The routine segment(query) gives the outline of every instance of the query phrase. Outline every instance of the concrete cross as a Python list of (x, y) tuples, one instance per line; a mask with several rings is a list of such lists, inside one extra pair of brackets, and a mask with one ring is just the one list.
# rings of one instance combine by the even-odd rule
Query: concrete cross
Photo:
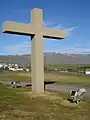
[(57, 30), (53, 28), (47, 28), (43, 26), (43, 14), (42, 9), (35, 8), (31, 10), (31, 23), (27, 24), (14, 22), (7, 21), (3, 23), (3, 33), (7, 33), (14, 34), (22, 35), (31, 36), (32, 43), (31, 56), (31, 69), (32, 67), (31, 71), (32, 85), (32, 91), (38, 93), (43, 93), (44, 91), (44, 59), (43, 55), (44, 51), (43, 41), (43, 37), (45, 38), (62, 39), (64, 38), (64, 31), (62, 30)]

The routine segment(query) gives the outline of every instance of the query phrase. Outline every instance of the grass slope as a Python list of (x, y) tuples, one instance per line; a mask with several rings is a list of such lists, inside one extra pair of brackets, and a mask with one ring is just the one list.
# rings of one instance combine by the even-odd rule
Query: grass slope
[(44, 94), (40, 95), (36, 94), (32, 94), (30, 91), (30, 88), (24, 89), (20, 88), (16, 89), (8, 88), (6, 86), (2, 85), (0, 85), (0, 120), (90, 120), (90, 100), (82, 101), (78, 107), (71, 108), (73, 107), (65, 107), (61, 105), (61, 102), (66, 99), (67, 95), (62, 93), (55, 93), (47, 92)]

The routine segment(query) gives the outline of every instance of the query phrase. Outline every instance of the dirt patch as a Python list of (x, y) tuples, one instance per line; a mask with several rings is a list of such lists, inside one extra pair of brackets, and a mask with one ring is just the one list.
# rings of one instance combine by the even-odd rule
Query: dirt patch
[(52, 73), (46, 73), (44, 75), (46, 80), (47, 79), (52, 79), (50, 80), (55, 79), (56, 79), (57, 75)]
[(83, 103), (79, 103), (75, 104), (77, 103), (72, 103), (67, 100), (65, 100), (61, 102), (61, 105), (67, 107), (77, 108), (75, 107), (81, 108), (81, 106), (79, 106)]
[(40, 94), (36, 93), (28, 92), (24, 92), (24, 95), (28, 95), (30, 97), (36, 97), (34, 98), (39, 97), (43, 97), (44, 99), (53, 100), (61, 100), (59, 101), (63, 100), (63, 98), (59, 96), (55, 93), (50, 92), (46, 92), (42, 94), (38, 93)]

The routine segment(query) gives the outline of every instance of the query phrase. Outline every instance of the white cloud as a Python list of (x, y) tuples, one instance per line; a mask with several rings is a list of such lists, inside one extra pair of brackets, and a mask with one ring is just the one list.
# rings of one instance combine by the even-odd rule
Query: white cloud
[[(30, 50), (31, 46), (30, 42), (23, 42), (16, 45), (10, 46), (9, 45), (6, 49), (7, 52), (8, 50), (8, 53), (21, 55), (22, 54), (30, 54), (31, 52), (31, 48)], [(58, 53), (59, 52), (65, 54), (63, 53), (73, 54), (77, 54), (86, 53), (90, 53), (90, 49), (88, 48), (75, 48), (75, 46), (73, 47), (63, 48), (59, 49), (61, 48), (57, 48), (45, 49), (44, 52), (54, 52)]]
[(48, 21), (45, 21), (43, 22), (44, 26), (49, 27), (53, 28), (51, 27), (58, 29), (63, 29), (65, 32), (65, 37), (69, 37), (73, 31), (75, 31), (78, 27), (79, 26), (71, 27), (67, 28), (62, 25), (63, 24), (57, 23), (56, 23)]
[(78, 28), (78, 26), (74, 26), (76, 27), (66, 28), (64, 28), (66, 35), (66, 37), (72, 35), (70, 34)]
[(63, 28), (62, 24), (52, 22), (48, 21), (45, 21), (44, 20), (43, 25), (47, 27), (50, 27), (53, 28), (51, 27), (59, 29)]
[(29, 47), (30, 43), (28, 42), (23, 42), (21, 43), (20, 43), (16, 45), (9, 46), (5, 49), (10, 50), (15, 50), (25, 48)]
[(26, 41), (22, 42), (18, 43), (20, 44), (11, 45), (5, 48), (5, 50), (9, 52), (9, 53), (16, 54), (25, 54), (30, 53), (31, 44), (29, 40), (29, 42), (24, 42)]
[(84, 49), (86, 48), (75, 48), (77, 49), (73, 48), (65, 48), (61, 49), (49, 49), (44, 51), (47, 52), (54, 52), (59, 53), (57, 52), (61, 53), (65, 54), (63, 53), (74, 54), (79, 54), (86, 53), (90, 53), (90, 49), (88, 48)]

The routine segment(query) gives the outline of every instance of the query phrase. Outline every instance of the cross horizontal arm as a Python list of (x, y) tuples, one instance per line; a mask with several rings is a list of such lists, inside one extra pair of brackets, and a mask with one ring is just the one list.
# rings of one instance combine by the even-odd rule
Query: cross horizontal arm
[(7, 21), (3, 23), (3, 33), (17, 34), (20, 35), (28, 35), (26, 36), (34, 35), (34, 33), (33, 28), (31, 24), (27, 24), (14, 22), (9, 22)]
[(57, 30), (53, 28), (44, 28), (43, 31), (43, 36), (46, 38), (59, 39), (63, 39), (64, 37), (64, 30)]

